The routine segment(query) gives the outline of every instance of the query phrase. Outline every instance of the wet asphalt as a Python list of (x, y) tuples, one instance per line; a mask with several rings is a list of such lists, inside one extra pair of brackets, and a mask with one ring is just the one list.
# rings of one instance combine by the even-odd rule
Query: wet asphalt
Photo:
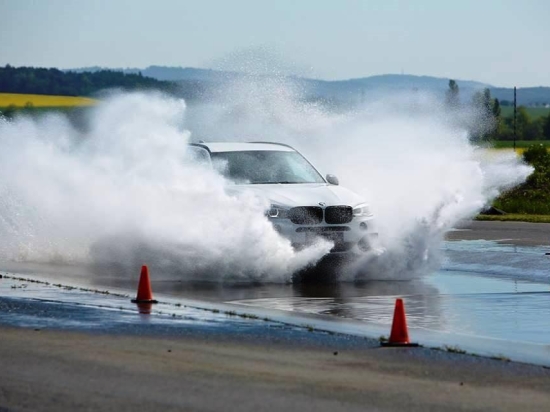
[[(288, 321), (286, 317), (260, 318), (245, 310), (204, 309), (172, 302), (166, 302), (155, 305), (138, 305), (131, 303), (129, 296), (121, 294), (107, 294), (103, 291), (82, 290), (60, 285), (48, 285), (5, 273), (0, 280), (0, 326), (31, 329), (35, 332), (52, 331), (84, 332), (93, 335), (125, 336), (166, 338), (170, 339), (189, 338), (206, 342), (242, 343), (264, 349), (270, 345), (298, 348), (327, 350), (334, 356), (345, 352), (359, 350), (384, 350), (380, 345), (380, 340), (360, 333), (340, 332), (311, 318), (309, 323)], [(516, 370), (523, 375), (526, 370), (521, 362), (511, 367), (505, 356), (468, 356), (455, 345), (435, 344), (424, 347), (396, 349), (401, 353), (421, 361), (439, 361), (485, 367), (497, 371), (501, 369), (507, 373)], [(545, 362), (529, 362), (541, 364)]]
[(228, 338), (249, 338), (256, 340), (307, 341), (313, 332), (320, 335), (313, 340), (321, 344), (378, 345), (377, 337), (389, 335), (395, 298), (403, 297), (406, 303), (408, 323), (412, 336), (429, 346), (440, 347), (456, 345), (473, 352), (550, 365), (550, 258), (546, 255), (550, 225), (509, 222), (473, 222), (449, 233), (443, 248), (445, 259), (440, 270), (423, 277), (406, 281), (386, 281), (356, 282), (243, 285), (178, 281), (154, 276), (152, 284), (157, 298), (164, 303), (150, 309), (150, 314), (130, 303), (137, 279), (93, 275), (85, 268), (24, 264), (4, 264), (0, 271), (5, 276), (0, 281), (0, 324), (40, 329), (45, 328), (80, 330), (114, 334), (195, 334)]
[(447, 240), (488, 240), (511, 245), (522, 246), (544, 246), (550, 253), (550, 223), (509, 222), (487, 221), (474, 221), (472, 222), (465, 222), (457, 227), (458, 230), (448, 232), (446, 236)]

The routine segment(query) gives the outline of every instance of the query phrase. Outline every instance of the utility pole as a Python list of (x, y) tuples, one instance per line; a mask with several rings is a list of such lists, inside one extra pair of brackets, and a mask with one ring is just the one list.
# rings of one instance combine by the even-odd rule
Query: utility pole
[(513, 144), (514, 152), (516, 149), (516, 120), (517, 106), (516, 91), (516, 87), (514, 87), (514, 107), (513, 124), (514, 142), (514, 146)]

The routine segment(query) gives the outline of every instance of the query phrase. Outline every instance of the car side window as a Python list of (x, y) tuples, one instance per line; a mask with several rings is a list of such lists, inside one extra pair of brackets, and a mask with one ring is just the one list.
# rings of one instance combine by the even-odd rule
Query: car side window
[(211, 160), (209, 151), (202, 147), (189, 145), (188, 147), (187, 154), (189, 158), (193, 161), (203, 165), (211, 166)]

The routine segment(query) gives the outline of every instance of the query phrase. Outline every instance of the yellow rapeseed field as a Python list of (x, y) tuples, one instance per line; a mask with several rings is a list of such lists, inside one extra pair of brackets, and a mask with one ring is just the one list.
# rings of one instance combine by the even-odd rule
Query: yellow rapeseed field
[[(490, 151), (497, 154), (509, 153), (513, 153), (514, 151), (514, 149), (512, 148), (491, 148)], [(527, 148), (519, 147), (515, 149), (515, 152), (518, 156), (521, 156), (526, 149)]]
[[(520, 158), (527, 149), (527, 148), (523, 147), (516, 147), (515, 152), (513, 148), (493, 148), (487, 149), (487, 153), (489, 154), (500, 155), (507, 153), (514, 153)], [(550, 154), (550, 147), (547, 147), (547, 150)]]
[(30, 103), (35, 107), (63, 107), (86, 106), (97, 104), (97, 100), (89, 98), (83, 97), (64, 96), (46, 95), (22, 94), (4, 93), (0, 93), (0, 107), (7, 107), (14, 104), (17, 107), (24, 107)]

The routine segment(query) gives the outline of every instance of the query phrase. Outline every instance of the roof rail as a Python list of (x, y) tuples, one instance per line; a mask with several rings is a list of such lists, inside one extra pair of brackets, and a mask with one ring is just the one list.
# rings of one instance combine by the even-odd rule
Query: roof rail
[[(295, 151), (296, 151), (296, 149), (288, 144), (276, 142), (262, 141), (253, 141), (251, 142), (219, 142), (222, 143), (241, 143), (262, 144), (270, 144), (277, 145), (290, 148), (291, 149)], [(192, 146), (200, 147), (205, 149), (210, 153), (212, 152), (211, 151), (206, 142), (205, 142), (201, 140), (197, 143), (198, 142), (189, 142), (188, 144)]]
[(211, 149), (210, 151), (209, 147), (201, 143), (204, 143), (204, 141), (200, 141), (200, 143), (188, 143), (188, 145), (198, 147), (200, 147), (206, 150), (210, 153), (211, 153)]
[(247, 143), (262, 144), (271, 144), (278, 145), (290, 148), (294, 150), (296, 150), (295, 148), (287, 144), (283, 143), (266, 141), (253, 141)]

